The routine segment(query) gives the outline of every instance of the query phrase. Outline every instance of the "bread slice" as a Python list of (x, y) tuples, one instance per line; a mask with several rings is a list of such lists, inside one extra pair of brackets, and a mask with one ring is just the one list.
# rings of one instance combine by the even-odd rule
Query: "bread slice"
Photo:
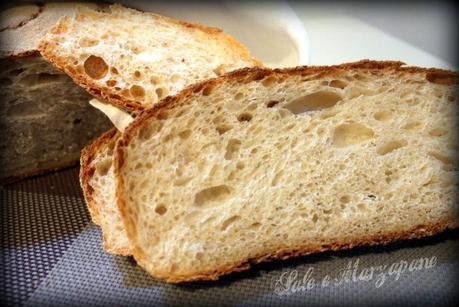
[[(48, 3), (43, 5), (24, 5), (10, 8), (0, 13), (0, 63), (2, 68), (0, 72), (0, 92), (2, 96), (0, 107), (0, 129), (2, 133), (2, 140), (0, 144), (0, 183), (4, 184), (26, 177), (77, 164), (81, 149), (110, 127), (110, 122), (89, 105), (88, 101), (91, 97), (87, 92), (75, 84), (67, 75), (56, 69), (39, 55), (37, 49), (38, 40), (64, 15), (71, 16), (75, 11), (75, 3)], [(97, 5), (88, 3), (84, 5), (95, 7)]]
[(217, 278), (223, 274), (247, 269), (252, 263), (362, 245), (384, 244), (395, 240), (422, 237), (458, 226), (458, 169), (457, 74), (446, 70), (405, 67), (399, 62), (363, 62), (325, 67), (306, 67), (278, 70), (256, 68), (240, 70), (219, 78), (201, 83), (163, 101), (160, 105), (142, 113), (124, 132), (115, 149), (115, 172), (118, 205), (136, 261), (153, 276), (175, 282)]
[(175, 94), (186, 86), (202, 80), (217, 76), (234, 69), (262, 64), (249, 56), (248, 50), (235, 39), (218, 29), (185, 22), (150, 13), (145, 13), (112, 4), (105, 13), (83, 7), (75, 18), (63, 18), (42, 41), (39, 48), (44, 57), (65, 72), (97, 98), (108, 101), (126, 110), (135, 112), (152, 106), (166, 96)]
[(127, 256), (131, 254), (131, 249), (119, 211), (116, 204), (115, 193), (115, 183), (113, 171), (113, 150), (120, 135), (117, 129), (114, 128), (100, 136), (94, 143), (84, 148), (81, 154), (80, 167), (80, 183), (83, 190), (85, 199), (93, 222), (101, 227), (103, 234), (104, 249), (110, 253)]

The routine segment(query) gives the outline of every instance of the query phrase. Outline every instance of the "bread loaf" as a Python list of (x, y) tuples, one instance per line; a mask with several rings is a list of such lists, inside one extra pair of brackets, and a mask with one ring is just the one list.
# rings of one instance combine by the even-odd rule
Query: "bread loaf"
[[(2, 141), (0, 145), (0, 182), (5, 183), (27, 176), (77, 164), (81, 148), (86, 145), (111, 126), (110, 122), (87, 103), (91, 97), (88, 93), (74, 83), (71, 78), (59, 71), (39, 56), (37, 49), (38, 41), (56, 22), (61, 16), (74, 14), (75, 3), (50, 4), (40, 5), (27, 5), (11, 8), (1, 13), (0, 52), (1, 71), (0, 76), (0, 91), (3, 95), (0, 110), (0, 129), (2, 133)], [(96, 7), (92, 3), (84, 5)]]
[(117, 201), (135, 260), (152, 275), (173, 282), (218, 278), (222, 274), (246, 269), (258, 262), (362, 245), (383, 244), (396, 240), (428, 236), (458, 225), (458, 149), (457, 92), (458, 74), (449, 71), (402, 66), (401, 62), (363, 62), (327, 67), (306, 67), (278, 70), (256, 68), (240, 70), (190, 87), (176, 96), (167, 98), (159, 105), (142, 113), (124, 132), (115, 149), (115, 170)]

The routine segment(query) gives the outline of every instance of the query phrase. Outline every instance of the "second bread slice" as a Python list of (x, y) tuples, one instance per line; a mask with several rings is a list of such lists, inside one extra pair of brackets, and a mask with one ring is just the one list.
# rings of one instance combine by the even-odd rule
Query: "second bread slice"
[(75, 18), (63, 18), (59, 22), (41, 42), (39, 49), (43, 57), (65, 72), (96, 97), (109, 102), (129, 111), (138, 111), (152, 106), (162, 98), (176, 93), (185, 87), (199, 81), (213, 77), (238, 68), (261, 65), (258, 61), (250, 57), (249, 51), (239, 42), (219, 29), (177, 20), (150, 13), (145, 13), (113, 4), (104, 12), (81, 7)]

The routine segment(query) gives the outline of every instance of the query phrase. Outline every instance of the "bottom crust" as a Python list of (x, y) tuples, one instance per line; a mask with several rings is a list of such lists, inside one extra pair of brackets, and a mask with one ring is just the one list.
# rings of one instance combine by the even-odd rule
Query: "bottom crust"
[[(161, 274), (157, 272), (149, 272), (152, 276), (164, 279), (168, 282), (173, 283), (185, 282), (201, 280), (216, 280), (221, 276), (233, 272), (237, 272), (247, 270), (254, 264), (271, 261), (279, 259), (285, 260), (291, 257), (301, 256), (328, 251), (344, 250), (362, 246), (386, 245), (400, 240), (415, 239), (434, 235), (442, 232), (448, 229), (454, 229), (459, 226), (457, 221), (447, 221), (425, 226), (417, 226), (412, 229), (407, 231), (395, 232), (373, 236), (347, 242), (336, 242), (324, 245), (316, 245), (311, 244), (292, 248), (286, 248), (280, 249), (274, 252), (259, 255), (241, 262), (237, 262), (225, 265), (218, 268), (197, 274), (169, 275), (165, 273)], [(142, 263), (142, 259), (136, 259), (141, 266), (148, 271)]]

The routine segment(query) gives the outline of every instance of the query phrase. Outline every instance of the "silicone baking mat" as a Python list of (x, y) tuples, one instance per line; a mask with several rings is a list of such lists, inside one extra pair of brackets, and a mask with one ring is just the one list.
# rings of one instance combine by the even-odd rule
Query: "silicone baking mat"
[(458, 301), (459, 260), (457, 254), (459, 243), (457, 231), (451, 231), (431, 238), (401, 242), (382, 247), (365, 247), (347, 251), (331, 252), (257, 265), (248, 271), (229, 275), (212, 282), (198, 282), (176, 285), (167, 284), (152, 278), (136, 265), (132, 258), (113, 256), (103, 251), (100, 230), (90, 220), (78, 182), (78, 168), (72, 168), (57, 173), (33, 178), (1, 188), (1, 237), (0, 296), (4, 305), (48, 306), (133, 306), (142, 305), (203, 306), (210, 305), (253, 306), (257, 305), (284, 306), (306, 305), (310, 306), (333, 305), (345, 306), (392, 305), (451, 305)]

